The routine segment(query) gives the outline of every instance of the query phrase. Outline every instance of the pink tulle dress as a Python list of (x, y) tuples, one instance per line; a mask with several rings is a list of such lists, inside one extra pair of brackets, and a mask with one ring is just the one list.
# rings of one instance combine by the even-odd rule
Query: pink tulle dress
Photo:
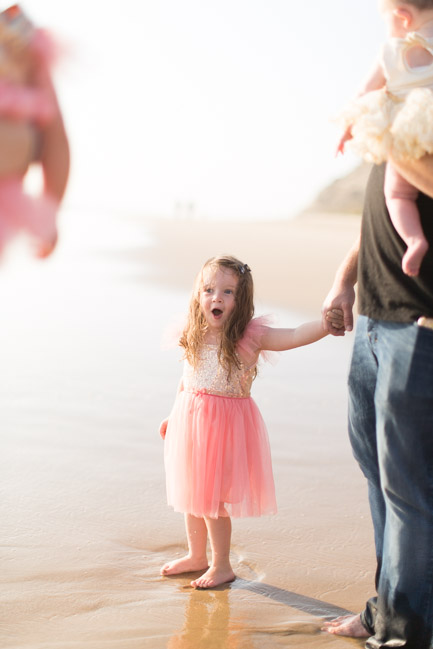
[[(242, 340), (238, 344), (238, 356), (242, 360), (240, 368), (233, 367), (230, 377), (218, 361), (218, 345), (203, 344), (199, 365), (195, 369), (185, 360), (183, 379), (183, 390), (179, 392), (169, 419), (165, 441), (165, 459), (167, 496), (168, 504), (178, 511), (201, 517), (217, 518), (221, 516), (246, 517), (276, 513), (275, 493), (268, 436), (264, 422), (257, 406), (251, 397), (250, 392), (257, 361), (255, 351), (259, 348), (265, 322), (263, 318), (256, 318), (251, 321)], [(252, 364), (247, 363), (249, 358), (253, 360)]]
[[(49, 87), (42, 80), (48, 78), (48, 71), (56, 56), (55, 45), (50, 35), (43, 30), (34, 28), (17, 5), (0, 13), (0, 103), (0, 119), (31, 124), (38, 130), (48, 125), (55, 117), (58, 109)], [(9, 241), (18, 234), (24, 232), (42, 244), (48, 244), (56, 239), (56, 219), (59, 202), (45, 192), (38, 195), (30, 195), (25, 192), (23, 186), (23, 177), (17, 174), (0, 177), (0, 253)], [(39, 86), (19, 79), (24, 64), (20, 66), (21, 57), (31, 61), (35, 77), (40, 79)], [(15, 44), (8, 59), (7, 51), (13, 35)]]

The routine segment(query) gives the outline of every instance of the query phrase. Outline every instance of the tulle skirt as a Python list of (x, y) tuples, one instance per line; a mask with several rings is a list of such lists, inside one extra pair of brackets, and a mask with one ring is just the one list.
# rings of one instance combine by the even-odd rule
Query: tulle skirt
[(259, 516), (276, 512), (275, 493), (268, 436), (264, 422), (256, 404), (251, 398), (230, 398), (196, 392), (181, 391), (178, 395), (170, 417), (165, 442), (165, 458), (167, 497), (168, 503), (177, 511), (191, 514), (198, 517), (208, 517), (231, 516), (236, 517)]
[(387, 160), (391, 153), (395, 159), (408, 157), (417, 159), (426, 154), (433, 153), (433, 92), (427, 88), (415, 88), (403, 99), (397, 98), (383, 89), (367, 93), (350, 104), (340, 117), (343, 127), (352, 126), (352, 139), (347, 144), (353, 152), (359, 155), (368, 161), (378, 164)]

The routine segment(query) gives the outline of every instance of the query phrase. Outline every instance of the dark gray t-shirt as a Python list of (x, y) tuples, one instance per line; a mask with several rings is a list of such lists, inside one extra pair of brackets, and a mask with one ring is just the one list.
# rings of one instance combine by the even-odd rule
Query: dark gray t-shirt
[(402, 258), (406, 249), (406, 245), (397, 233), (391, 221), (386, 207), (383, 190), (385, 164), (373, 167), (367, 184), (361, 230), (361, 245), (358, 264), (358, 295), (359, 313), (374, 319), (398, 322), (414, 322), (421, 316), (433, 317), (433, 199), (420, 193), (417, 202), (424, 233), (430, 245), (429, 249), (422, 263), (419, 276), (415, 278), (404, 275), (401, 266)]

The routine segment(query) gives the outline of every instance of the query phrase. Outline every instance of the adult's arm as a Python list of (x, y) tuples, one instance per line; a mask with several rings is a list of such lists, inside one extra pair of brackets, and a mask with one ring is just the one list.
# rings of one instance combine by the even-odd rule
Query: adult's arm
[[(355, 292), (354, 287), (357, 280), (357, 268), (360, 243), (360, 234), (340, 265), (336, 273), (333, 285), (324, 302), (322, 308), (322, 320), (325, 330), (329, 333), (336, 336), (344, 335), (345, 331), (351, 331), (353, 328), (353, 307), (355, 300)], [(344, 324), (344, 328), (336, 328), (326, 317), (327, 312), (333, 309), (341, 309), (343, 312)]]
[(413, 159), (396, 160), (392, 160), (393, 165), (406, 180), (422, 192), (427, 195), (433, 198), (433, 155), (427, 155), (417, 160)]
[[(39, 159), (43, 170), (45, 185), (45, 192), (60, 202), (63, 198), (67, 185), (70, 168), (70, 153), (69, 144), (62, 116), (60, 111), (55, 119), (42, 131), (41, 138), (41, 145)], [(51, 154), (54, 148), (56, 155)]]
[(39, 156), (39, 161), (42, 167), (44, 176), (45, 192), (59, 202), (63, 199), (68, 181), (70, 169), (70, 148), (62, 114), (55, 89), (50, 76), (45, 70), (41, 74), (39, 82), (51, 96), (56, 107), (56, 117), (41, 131), (41, 144)]

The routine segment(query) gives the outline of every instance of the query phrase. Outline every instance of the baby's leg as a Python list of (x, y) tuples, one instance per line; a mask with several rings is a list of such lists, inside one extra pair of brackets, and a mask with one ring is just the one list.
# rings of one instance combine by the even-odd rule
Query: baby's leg
[(210, 539), (212, 554), (212, 560), (211, 565), (205, 574), (190, 583), (194, 588), (213, 588), (217, 586), (235, 580), (235, 575), (230, 563), (231, 527), (231, 519), (227, 516), (221, 516), (217, 519), (207, 518), (205, 519)]
[(403, 271), (409, 276), (417, 276), (424, 256), (429, 246), (422, 228), (416, 201), (418, 190), (404, 179), (396, 170), (392, 164), (388, 163), (386, 169), (384, 190), (386, 202), (391, 220), (396, 230), (407, 246), (407, 250), (403, 257), (402, 264)]
[(202, 570), (206, 570), (208, 563), (206, 552), (207, 540), (207, 527), (204, 519), (193, 516), (190, 514), (185, 514), (185, 521), (188, 543), (188, 554), (185, 556), (167, 563), (161, 568), (161, 575), (171, 575)]

